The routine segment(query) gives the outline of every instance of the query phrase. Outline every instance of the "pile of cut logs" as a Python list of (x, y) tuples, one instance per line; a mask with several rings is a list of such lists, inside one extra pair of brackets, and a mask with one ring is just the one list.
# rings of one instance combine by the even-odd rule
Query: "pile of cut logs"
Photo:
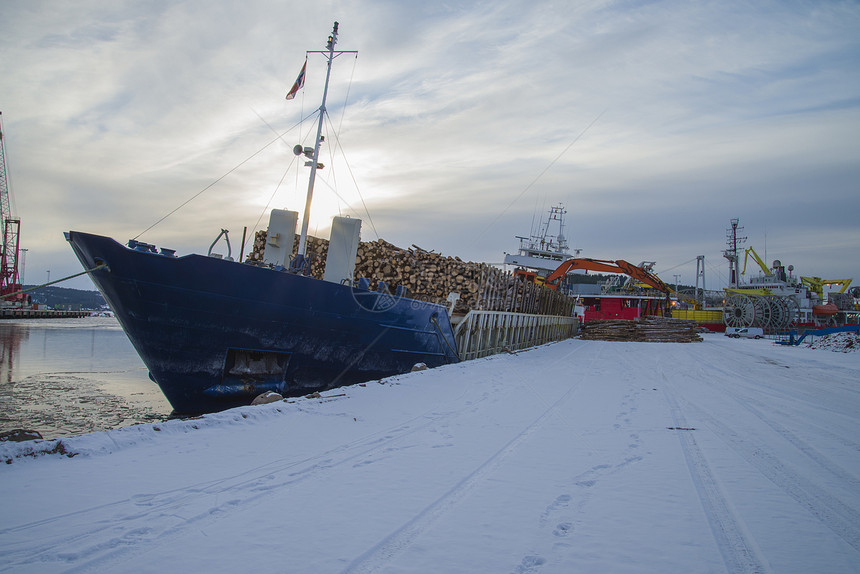
[(594, 320), (584, 323), (580, 331), (582, 339), (616, 341), (659, 342), (697, 342), (702, 340), (699, 333), (700, 329), (699, 325), (693, 321), (658, 317), (645, 317), (635, 320)]
[[(516, 278), (512, 274), (486, 264), (470, 262), (426, 250), (414, 245), (406, 250), (378, 238), (378, 241), (360, 242), (357, 252), (354, 279), (368, 278), (372, 290), (380, 289), (379, 282), (386, 283), (382, 288), (394, 294), (398, 286), (403, 286), (409, 298), (444, 304), (450, 292), (458, 293), (460, 298), (455, 305), (454, 313), (464, 313), (476, 309), (570, 316), (573, 310), (573, 300), (556, 292)], [(308, 236), (308, 256), (311, 260), (310, 275), (320, 280), (323, 276), (329, 241)], [(262, 265), (266, 241), (266, 230), (256, 232), (253, 248), (246, 261)], [(298, 240), (297, 235), (292, 252), (297, 252)]]

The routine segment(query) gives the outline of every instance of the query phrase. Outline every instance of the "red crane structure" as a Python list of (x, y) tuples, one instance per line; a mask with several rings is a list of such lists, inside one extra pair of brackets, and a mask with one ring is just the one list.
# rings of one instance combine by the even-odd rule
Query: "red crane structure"
[(11, 205), (8, 173), (6, 161), (6, 154), (5, 137), (2, 130), (2, 122), (0, 122), (0, 163), (2, 167), (0, 171), (0, 220), (3, 224), (2, 249), (0, 253), (0, 297), (4, 302), (25, 300), (26, 296), (22, 294), (7, 296), (22, 290), (19, 278), (19, 251), (20, 219), (13, 216)]

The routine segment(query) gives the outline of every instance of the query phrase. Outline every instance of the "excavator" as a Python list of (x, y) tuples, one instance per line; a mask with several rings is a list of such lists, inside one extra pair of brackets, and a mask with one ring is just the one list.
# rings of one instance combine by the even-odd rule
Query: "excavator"
[(583, 320), (611, 319), (634, 320), (643, 315), (651, 315), (664, 316), (670, 305), (671, 288), (650, 271), (650, 266), (647, 261), (638, 266), (623, 260), (604, 260), (584, 258), (573, 258), (565, 261), (545, 278), (545, 287), (556, 291), (559, 285), (568, 272), (579, 269), (628, 275), (635, 282), (649, 286), (665, 294), (665, 301), (650, 296), (629, 296), (618, 294), (583, 296), (580, 301), (584, 307)]

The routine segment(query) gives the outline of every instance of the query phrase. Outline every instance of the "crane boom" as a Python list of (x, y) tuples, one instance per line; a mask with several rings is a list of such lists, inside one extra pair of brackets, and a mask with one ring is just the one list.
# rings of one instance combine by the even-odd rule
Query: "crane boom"
[(843, 293), (847, 291), (853, 279), (842, 279), (828, 280), (817, 277), (810, 277), (802, 276), (801, 279), (802, 283), (808, 286), (810, 290), (816, 293), (820, 299), (824, 299), (823, 288), (826, 285), (842, 285), (842, 286), (838, 293)]
[(744, 268), (740, 275), (744, 275), (746, 270), (748, 259), (751, 253), (754, 260), (759, 266), (767, 277), (773, 274), (766, 264), (755, 251), (751, 245), (745, 252), (744, 263)]
[(5, 222), (6, 219), (11, 217), (11, 205), (8, 188), (7, 167), (6, 168), (5, 138), (2, 127), (2, 112), (0, 112), (0, 221)]
[[(18, 274), (19, 240), (20, 228), (20, 220), (12, 213), (6, 160), (5, 139), (2, 129), (2, 123), (0, 123), (0, 220), (3, 226), (2, 246), (0, 244), (0, 297), (21, 290)], [(24, 298), (20, 295), (16, 299)]]
[(546, 286), (554, 290), (557, 289), (558, 283), (567, 273), (576, 269), (581, 269), (604, 272), (625, 274), (664, 293), (668, 296), (671, 292), (671, 288), (667, 285), (654, 274), (625, 260), (604, 260), (585, 258), (573, 258), (565, 261), (546, 278)]

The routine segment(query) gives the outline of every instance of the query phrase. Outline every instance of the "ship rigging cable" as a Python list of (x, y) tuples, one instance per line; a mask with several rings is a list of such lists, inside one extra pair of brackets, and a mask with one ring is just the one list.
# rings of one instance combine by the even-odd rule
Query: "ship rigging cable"
[(340, 150), (347, 168), (355, 186), (360, 199), (364, 208), (365, 213), (377, 239), (380, 238), (368, 208), (361, 192), (354, 174), (348, 161), (338, 136), (342, 127), (346, 109), (350, 94), (357, 62), (358, 54), (355, 54), (354, 62), (346, 92), (343, 105), (341, 109), (341, 117), (338, 125), (338, 129), (334, 132), (337, 146)]
[(657, 274), (663, 274), (667, 272), (696, 261), (696, 257), (687, 261), (681, 263), (669, 268), (668, 268), (655, 273)]
[[(289, 172), (297, 158), (293, 158), (285, 170), (266, 204), (260, 214), (252, 229), (252, 235), (256, 233), (257, 227), (264, 216), (267, 212), (271, 203)], [(240, 252), (240, 257), (244, 256)]]
[(604, 114), (607, 110), (605, 109), (597, 116), (575, 137), (571, 143), (566, 146), (520, 193), (517, 197), (512, 200), (481, 233), (479, 237), (484, 235), (508, 210), (515, 203), (530, 189), (534, 186), (537, 182), (574, 144), (582, 138), (585, 134)]
[(29, 288), (3, 295), (0, 295), (0, 299), (8, 298), (30, 292), (52, 285), (86, 274), (106, 268), (110, 270), (107, 263), (99, 263), (97, 266), (75, 274)]
[(238, 163), (223, 175), (187, 199), (174, 209), (157, 221), (133, 237), (131, 239), (136, 239), (172, 215), (196, 199), (205, 192), (214, 187), (223, 179), (259, 155), (268, 147), (282, 139), (289, 133), (301, 125), (307, 119), (312, 116), (300, 120), (287, 130), (282, 132), (274, 139)]
[[(331, 124), (331, 116), (327, 112), (325, 117), (329, 120), (326, 124), (333, 135), (336, 143), (335, 147), (340, 150), (341, 155), (355, 187), (364, 208), (364, 212), (367, 217), (377, 239), (380, 238), (377, 230), (374, 225), (372, 217), (362, 195), (357, 181), (347, 158), (343, 147), (340, 142), (338, 135)], [(257, 227), (265, 214), (268, 210), (269, 206), (284, 180), (287, 174), (294, 164), (291, 162), (285, 171), (263, 210), (252, 228), (252, 234), (256, 231)], [(319, 181), (326, 185), (335, 196), (346, 205), (348, 209), (354, 213), (359, 212), (345, 199), (337, 191), (328, 181), (321, 179)], [(334, 152), (329, 148), (331, 162), (332, 166), (334, 162)]]
[[(379, 239), (379, 235), (372, 218), (359, 187), (353, 171), (349, 163), (342, 145), (338, 136), (338, 132), (333, 130), (332, 133), (334, 133), (337, 148), (339, 149), (357, 192), (364, 208), (365, 213), (377, 239)], [(345, 202), (351, 210), (356, 211), (349, 204), (335, 192), (338, 198)]]
[(246, 163), (261, 153), (266, 149), (283, 138), (287, 134), (298, 127), (305, 120), (301, 120), (290, 128), (282, 133), (245, 159), (239, 163), (205, 187), (168, 213), (159, 219), (132, 239), (136, 240), (182, 208), (189, 203), (224, 179)]
[[(255, 115), (271, 130), (276, 134), (275, 138), (229, 170), (175, 208), (163, 216), (132, 239), (136, 240), (221, 181), (276, 142), (283, 139), (285, 135), (302, 126), (305, 122), (320, 112), (319, 108), (307, 116), (302, 117), (302, 119), (287, 130), (279, 134), (257, 111), (251, 108)], [(378, 240), (379, 236), (356, 179), (339, 139), (338, 132), (332, 130), (337, 144), (357, 191), (366, 215)], [(254, 225), (252, 232), (256, 230), (257, 226), (280, 188), (287, 174), (292, 167), (294, 161), (291, 161), (274, 190), (260, 216)], [(342, 109), (340, 124), (341, 127), (353, 81), (357, 58), (356, 52), (354, 63)], [(349, 209), (355, 212), (356, 210), (329, 185), (329, 187), (341, 201), (345, 203)], [(325, 111), (325, 116), (330, 120), (330, 115)], [(302, 93), (304, 98), (304, 89)]]

